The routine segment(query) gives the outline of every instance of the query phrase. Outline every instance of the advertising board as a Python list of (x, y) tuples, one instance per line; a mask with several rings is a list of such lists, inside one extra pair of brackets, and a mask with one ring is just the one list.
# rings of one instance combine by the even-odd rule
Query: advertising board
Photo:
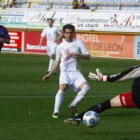
[(2, 50), (2, 51), (7, 52), (21, 52), (22, 42), (22, 32), (18, 31), (20, 32), (16, 31), (9, 31), (10, 39), (10, 44), (4, 44)]
[(24, 39), (25, 37), (24, 46), (24, 53), (35, 53), (46, 54), (47, 53), (46, 48), (46, 38), (44, 38), (43, 42), (41, 47), (39, 47), (40, 38), (41, 32), (37, 32), (33, 31), (29, 32), (31, 31), (25, 31), (25, 35)]
[[(63, 10), (47, 10), (19, 9), (7, 9), (3, 10), (0, 10), (1, 16), (0, 23), (5, 26), (8, 27), (13, 28), (42, 29), (47, 26), (46, 22), (48, 18), (53, 18), (54, 20), (54, 25), (60, 27), (58, 28), (62, 28), (64, 24), (73, 24), (76, 28), (76, 30), (87, 31), (101, 31), (130, 32), (140, 32), (140, 13), (136, 11), (108, 11), (99, 11), (93, 12), (90, 10)], [(87, 16), (82, 16), (85, 15)]]
[(92, 57), (102, 57), (119, 58), (130, 58), (130, 59), (134, 58), (134, 35), (119, 35), (97, 34), (77, 34), (77, 38), (82, 40), (85, 43), (89, 50)]
[(135, 44), (135, 59), (140, 59), (140, 35), (138, 35), (137, 37), (136, 35)]

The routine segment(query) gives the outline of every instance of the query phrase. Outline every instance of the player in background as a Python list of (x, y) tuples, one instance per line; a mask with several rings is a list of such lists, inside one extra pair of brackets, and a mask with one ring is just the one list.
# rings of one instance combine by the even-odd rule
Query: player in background
[(7, 30), (4, 26), (0, 25), (0, 52), (1, 54), (1, 50), (2, 48), (4, 43), (9, 44), (10, 42), (10, 37)]
[(67, 120), (63, 120), (65, 121), (63, 122), (67, 124), (78, 125), (81, 121), (85, 112), (90, 111), (94, 111), (98, 113), (100, 113), (108, 109), (115, 108), (140, 108), (140, 65), (136, 65), (138, 66), (134, 66), (117, 74), (109, 75), (110, 76), (104, 75), (103, 75), (99, 69), (96, 69), (96, 73), (98, 74), (92, 73), (90, 71), (89, 76), (89, 78), (92, 80), (98, 81), (111, 82), (115, 82), (124, 81), (130, 79), (135, 79), (133, 82), (132, 86), (132, 90), (129, 92), (121, 93), (113, 98), (105, 101), (96, 105), (91, 106), (91, 107), (84, 111), (74, 118), (68, 118)]
[(75, 27), (73, 25), (69, 24), (63, 26), (63, 34), (64, 38), (62, 43), (58, 45), (56, 53), (56, 59), (54, 64), (53, 67), (49, 73), (50, 74), (45, 75), (43, 78), (44, 81), (49, 79), (54, 72), (59, 66), (60, 64), (60, 70), (59, 85), (59, 89), (55, 97), (54, 112), (52, 116), (54, 118), (59, 118), (60, 108), (61, 105), (65, 94), (68, 92), (69, 87), (73, 87), (72, 88), (77, 94), (76, 96), (69, 106), (68, 106), (73, 116), (75, 116), (78, 114), (76, 108), (77, 103), (79, 103), (85, 96), (89, 90), (90, 88), (87, 81), (86, 80), (82, 74), (79, 69), (79, 60), (81, 59), (85, 59), (89, 60), (90, 59), (90, 55), (89, 52), (86, 47), (83, 43), (82, 41), (74, 39), (73, 36), (75, 31)]
[(58, 40), (61, 39), (62, 36), (60, 31), (58, 27), (54, 26), (53, 27), (54, 20), (52, 18), (48, 18), (50, 19), (47, 19), (48, 27), (44, 28), (43, 32), (42, 30), (39, 46), (41, 47), (41, 46), (43, 42), (44, 37), (48, 38), (47, 39), (47, 53), (50, 58), (49, 64), (47, 72), (48, 74), (50, 70), (51, 70), (55, 60), (56, 50), (58, 44), (57, 43)]

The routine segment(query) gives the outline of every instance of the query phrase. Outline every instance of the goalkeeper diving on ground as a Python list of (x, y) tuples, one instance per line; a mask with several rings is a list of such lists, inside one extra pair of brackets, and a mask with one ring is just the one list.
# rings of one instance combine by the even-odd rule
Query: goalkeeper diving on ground
[(65, 124), (79, 125), (79, 124), (81, 121), (85, 112), (90, 111), (94, 111), (98, 113), (102, 113), (104, 111), (108, 109), (115, 108), (140, 108), (140, 65), (138, 65), (129, 68), (119, 73), (110, 75), (103, 75), (102, 72), (98, 69), (96, 69), (96, 73), (90, 72), (89, 74), (89, 78), (94, 81), (114, 82), (118, 82), (123, 81), (130, 79), (134, 79), (132, 86), (132, 87), (131, 91), (123, 93), (121, 93), (111, 99), (109, 99), (103, 102), (96, 105), (94, 105), (89, 108), (78, 115), (79, 116), (69, 118), (65, 120), (64, 121)]

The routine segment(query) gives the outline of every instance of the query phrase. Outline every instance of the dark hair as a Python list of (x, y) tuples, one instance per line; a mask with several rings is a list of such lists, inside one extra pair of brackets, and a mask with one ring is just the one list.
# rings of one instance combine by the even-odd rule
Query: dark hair
[(75, 31), (75, 26), (70, 24), (67, 24), (63, 26), (63, 32), (65, 32), (65, 29), (72, 29), (74, 33)]
[(50, 21), (55, 21), (51, 18), (47, 18), (47, 21), (52, 20)]

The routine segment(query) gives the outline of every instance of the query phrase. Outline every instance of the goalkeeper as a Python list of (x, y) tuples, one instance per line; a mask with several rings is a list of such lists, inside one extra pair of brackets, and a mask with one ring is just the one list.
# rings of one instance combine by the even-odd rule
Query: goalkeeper
[(132, 86), (132, 90), (129, 92), (121, 93), (113, 98), (105, 101), (99, 104), (93, 106), (79, 114), (77, 117), (73, 118), (68, 118), (67, 120), (63, 120), (65, 121), (63, 122), (67, 124), (78, 125), (81, 121), (85, 112), (90, 111), (94, 111), (98, 113), (100, 113), (108, 109), (113, 108), (140, 108), (140, 65), (137, 65), (132, 67), (117, 74), (109, 75), (110, 76), (104, 75), (103, 75), (99, 69), (96, 69), (96, 74), (91, 72), (89, 73), (89, 77), (91, 80), (98, 81), (111, 82), (115, 82), (124, 81), (130, 79), (135, 79), (133, 82)]

